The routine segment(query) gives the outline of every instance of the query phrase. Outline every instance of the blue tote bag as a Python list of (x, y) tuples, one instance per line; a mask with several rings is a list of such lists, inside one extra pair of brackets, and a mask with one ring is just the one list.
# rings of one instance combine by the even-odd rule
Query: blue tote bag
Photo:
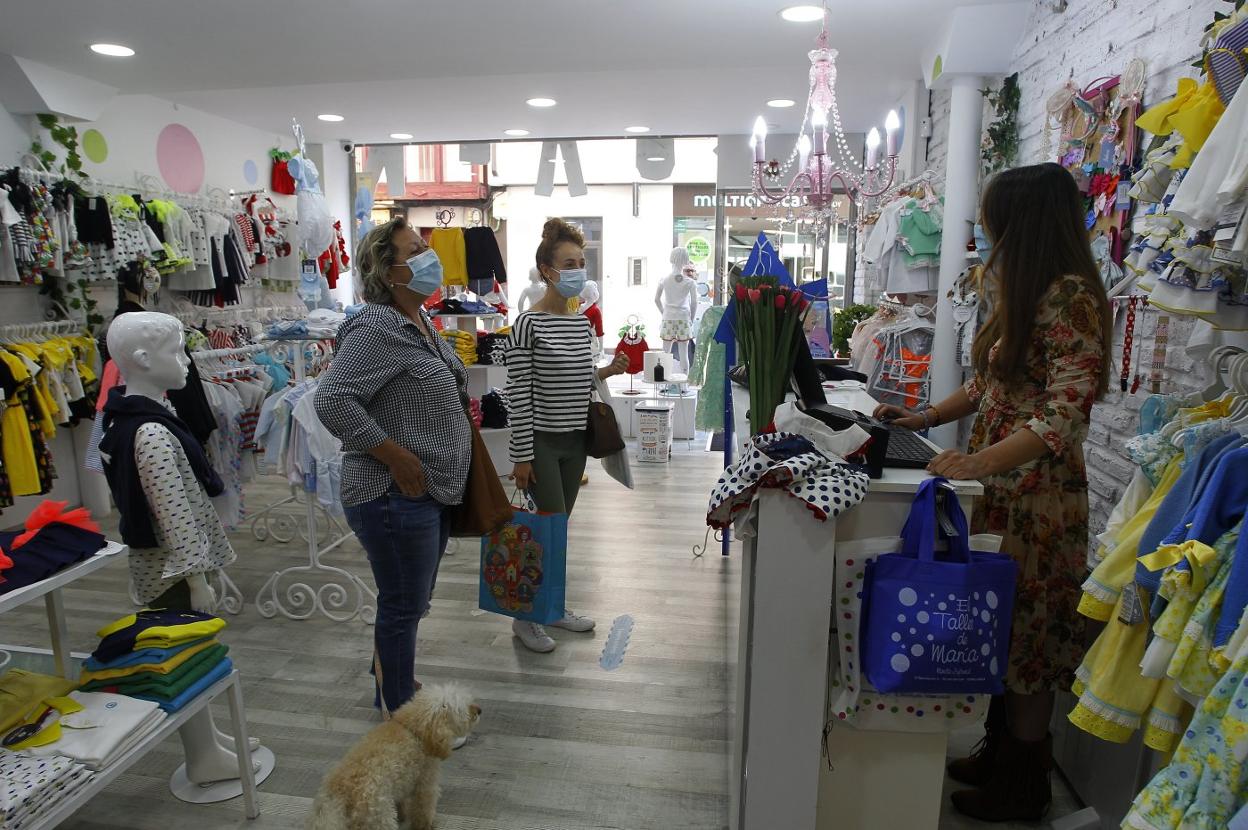
[[(921, 485), (901, 535), (904, 544), (900, 553), (882, 555), (866, 566), (862, 631), (863, 667), (870, 683), (880, 692), (927, 694), (1001, 694), (1007, 666), (1017, 567), (1010, 555), (970, 552), (966, 519), (945, 478), (932, 478)], [(944, 498), (946, 523), (937, 521), (937, 493), (943, 487), (948, 495)], [(937, 533), (946, 541), (946, 551), (936, 552)]]
[(482, 538), (479, 607), (483, 610), (544, 625), (559, 620), (565, 615), (567, 534), (568, 515), (541, 513), (516, 508), (512, 520)]

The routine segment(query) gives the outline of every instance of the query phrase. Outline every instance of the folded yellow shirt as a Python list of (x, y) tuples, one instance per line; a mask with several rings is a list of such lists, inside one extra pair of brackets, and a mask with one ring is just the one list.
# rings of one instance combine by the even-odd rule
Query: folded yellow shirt
[(142, 672), (152, 672), (160, 674), (169, 674), (195, 655), (218, 644), (215, 640), (211, 639), (186, 649), (167, 660), (161, 663), (148, 663), (114, 669), (82, 672), (79, 679), (81, 684), (102, 680), (118, 679)]
[[(153, 626), (145, 629), (136, 636), (135, 649), (151, 647), (158, 648), (168, 648), (196, 639), (213, 636), (225, 627), (225, 621), (215, 617), (208, 620), (198, 621), (166, 626)], [(131, 626), (138, 622), (137, 614), (131, 614), (105, 626), (96, 633), (102, 638)]]

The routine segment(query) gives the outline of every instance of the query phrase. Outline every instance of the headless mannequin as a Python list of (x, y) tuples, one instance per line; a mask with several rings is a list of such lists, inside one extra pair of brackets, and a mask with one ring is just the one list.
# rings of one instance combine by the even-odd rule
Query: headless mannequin
[(674, 354), (680, 372), (687, 374), (688, 369), (686, 344), (692, 339), (698, 299), (696, 281), (688, 252), (683, 246), (672, 249), (670, 257), (673, 271), (660, 282), (655, 297), (655, 302), (662, 315), (660, 334), (663, 344), (664, 351)]
[[(131, 312), (117, 317), (109, 328), (107, 337), (109, 352), (119, 369), (125, 384), (125, 395), (147, 398), (161, 405), (167, 391), (185, 387), (189, 359), (185, 354), (181, 323), (171, 316), (152, 312)], [(186, 773), (189, 780), (202, 785), (238, 778), (238, 761), (233, 749), (233, 741), (215, 729), (210, 709), (204, 708), (179, 729), (186, 758)], [(215, 606), (215, 597), (205, 572), (200, 571), (184, 576), (190, 609), (209, 614)], [(135, 454), (147, 448), (142, 444), (149, 440), (141, 429), (135, 438)], [(133, 552), (132, 556), (159, 555), (160, 548)], [(180, 593), (175, 585), (167, 594), (176, 596)], [(259, 746), (258, 741), (251, 739), (253, 749)]]
[(529, 272), (530, 285), (524, 288), (517, 303), (517, 312), (521, 313), (528, 309), (541, 300), (546, 295), (546, 287), (537, 268), (532, 268)]

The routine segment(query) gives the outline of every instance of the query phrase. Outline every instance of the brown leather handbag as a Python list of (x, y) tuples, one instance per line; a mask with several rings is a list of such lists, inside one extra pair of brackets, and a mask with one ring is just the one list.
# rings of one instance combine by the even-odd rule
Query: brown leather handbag
[(479, 537), (489, 534), (513, 518), (513, 510), (478, 428), (470, 422), (472, 433), (472, 450), (468, 476), (462, 503), (452, 508), (451, 525), (451, 536), (456, 538)]
[(626, 445), (621, 433), (612, 406), (601, 401), (591, 401), (587, 412), (587, 434), (586, 439), (587, 453), (590, 457), (601, 459), (614, 454), (624, 449)]

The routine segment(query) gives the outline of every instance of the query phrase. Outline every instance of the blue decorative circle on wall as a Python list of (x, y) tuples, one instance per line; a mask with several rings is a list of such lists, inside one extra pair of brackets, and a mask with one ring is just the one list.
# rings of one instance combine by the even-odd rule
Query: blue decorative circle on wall
[(248, 159), (243, 163), (243, 174), (247, 183), (253, 185), (257, 183), (259, 175), (258, 170), (258, 166), (254, 160)]

